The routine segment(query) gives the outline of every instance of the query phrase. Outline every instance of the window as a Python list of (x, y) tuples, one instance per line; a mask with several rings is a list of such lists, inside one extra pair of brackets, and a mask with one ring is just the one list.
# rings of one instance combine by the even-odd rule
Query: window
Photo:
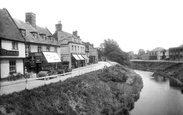
[(30, 52), (31, 52), (30, 47), (29, 43), (28, 45), (27, 43), (25, 46), (25, 53), (26, 57), (28, 57)]
[(9, 66), (10, 72), (16, 72), (16, 60), (10, 60), (9, 62)]
[(12, 45), (12, 49), (18, 50), (18, 42), (14, 42), (13, 40)]
[(74, 46), (72, 44), (72, 52), (74, 52)]
[(46, 51), (50, 51), (50, 47), (48, 46), (46, 46)]
[(42, 47), (40, 46), (38, 46), (38, 52), (41, 52), (42, 51)]
[(26, 35), (26, 30), (24, 29), (20, 29), (21, 34), (25, 37)]
[(31, 32), (34, 38), (38, 38), (38, 34), (35, 32)]

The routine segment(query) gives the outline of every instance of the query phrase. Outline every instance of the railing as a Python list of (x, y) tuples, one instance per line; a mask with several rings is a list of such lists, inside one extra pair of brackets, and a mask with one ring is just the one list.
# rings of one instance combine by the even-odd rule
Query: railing
[[(71, 72), (69, 72), (61, 74), (54, 75), (42, 77), (34, 78), (28, 78), (20, 80), (3, 83), (0, 84), (0, 95), (5, 94), (13, 93), (15, 91), (21, 91), (27, 89), (31, 89), (41, 86), (56, 82), (63, 81), (68, 78), (84, 74), (90, 72), (98, 70), (103, 68), (105, 68), (103, 67), (108, 65), (104, 64), (99, 63), (99, 64), (90, 65), (90, 66), (83, 67), (76, 69)], [(110, 66), (109, 64), (108, 66)]]

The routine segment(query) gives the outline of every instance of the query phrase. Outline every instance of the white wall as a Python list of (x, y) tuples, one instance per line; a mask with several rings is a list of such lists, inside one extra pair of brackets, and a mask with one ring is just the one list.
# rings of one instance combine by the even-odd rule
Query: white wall
[(1, 68), (1, 78), (4, 78), (8, 76), (9, 74), (9, 60), (3, 60), (2, 58), (1, 62), (1, 66), (0, 64)]
[(16, 60), (16, 66), (17, 72), (21, 72), (23, 74), (24, 73), (23, 60)]
[(12, 51), (19, 51), (19, 56), (1, 56), (4, 57), (25, 57), (25, 43), (19, 42), (18, 43), (18, 50), (16, 50), (12, 49), (12, 41), (6, 40), (2, 40), (2, 44), (1, 44), (3, 49), (9, 50)]
[[(1, 66), (0, 64), (1, 68), (0, 66), (1, 70), (1, 78), (5, 78), (8, 77), (10, 69), (9, 71), (9, 60), (7, 59), (2, 59), (1, 62)], [(23, 75), (24, 71), (23, 64), (23, 60), (21, 59), (17, 59), (16, 62), (16, 72), (21, 72)]]
[(61, 60), (61, 47), (57, 47), (57, 53), (59, 56)]
[(19, 51), (19, 57), (25, 57), (25, 44), (24, 43), (20, 43), (19, 41), (18, 45)]
[(4, 40), (2, 40), (2, 48), (8, 50), (12, 50), (12, 41)]

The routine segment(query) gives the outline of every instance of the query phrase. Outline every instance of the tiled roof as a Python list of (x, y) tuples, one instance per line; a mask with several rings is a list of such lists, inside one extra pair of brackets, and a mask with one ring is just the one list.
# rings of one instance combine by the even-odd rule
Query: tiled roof
[(152, 50), (153, 51), (161, 51), (165, 49), (161, 47), (160, 47), (158, 47)]
[(37, 29), (40, 34), (46, 34), (48, 36), (52, 36), (52, 35), (48, 29), (46, 28), (41, 27), (37, 26)]
[(5, 39), (14, 40), (21, 41), (25, 41), (25, 40), (21, 34), (19, 30), (15, 24), (11, 16), (8, 11), (9, 10), (4, 9), (0, 9), (0, 37), (4, 38)]
[[(32, 28), (31, 24), (23, 22), (23, 21), (16, 19), (14, 19), (16, 24), (17, 24), (18, 28), (20, 29), (24, 29), (26, 30), (26, 34), (25, 38), (27, 42), (42, 44), (57, 45), (59, 45), (57, 41), (56, 40), (52, 41), (54, 40), (50, 40), (49, 41), (48, 36), (52, 36), (52, 35), (47, 28), (44, 28), (37, 26), (37, 31), (33, 26)], [(35, 32), (38, 33), (38, 38), (35, 38), (32, 34), (31, 32)], [(46, 40), (39, 35), (41, 34), (45, 34), (47, 39)]]
[[(63, 41), (67, 40), (67, 44), (68, 42), (72, 42), (72, 38), (76, 39), (77, 37), (72, 34), (68, 33), (69, 32), (59, 31), (59, 34), (57, 30), (53, 35), (54, 38), (58, 39), (59, 43), (61, 43)], [(59, 38), (57, 37), (58, 35), (58, 33), (60, 37)], [(74, 43), (74, 42), (73, 41), (73, 43)]]

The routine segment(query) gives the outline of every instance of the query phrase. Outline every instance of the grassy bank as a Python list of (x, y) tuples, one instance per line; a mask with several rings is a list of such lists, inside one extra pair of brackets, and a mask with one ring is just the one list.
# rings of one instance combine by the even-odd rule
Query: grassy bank
[(138, 61), (140, 62), (135, 61), (137, 62), (132, 62), (132, 67), (135, 69), (146, 70), (155, 72), (154, 75), (160, 75), (172, 78), (176, 80), (178, 80), (179, 84), (182, 84), (183, 82), (183, 63), (179, 63), (165, 62), (146, 62)]
[(26, 90), (18, 93), (14, 93), (9, 95), (4, 95), (0, 97), (0, 114), (26, 115), (39, 115), (37, 114), (53, 115), (57, 114), (62, 115), (127, 115), (134, 105), (134, 102), (138, 99), (140, 91), (143, 85), (142, 80), (140, 76), (136, 74), (131, 70), (117, 64), (116, 66), (100, 70), (71, 78), (63, 82), (60, 82), (41, 87), (31, 90)]

